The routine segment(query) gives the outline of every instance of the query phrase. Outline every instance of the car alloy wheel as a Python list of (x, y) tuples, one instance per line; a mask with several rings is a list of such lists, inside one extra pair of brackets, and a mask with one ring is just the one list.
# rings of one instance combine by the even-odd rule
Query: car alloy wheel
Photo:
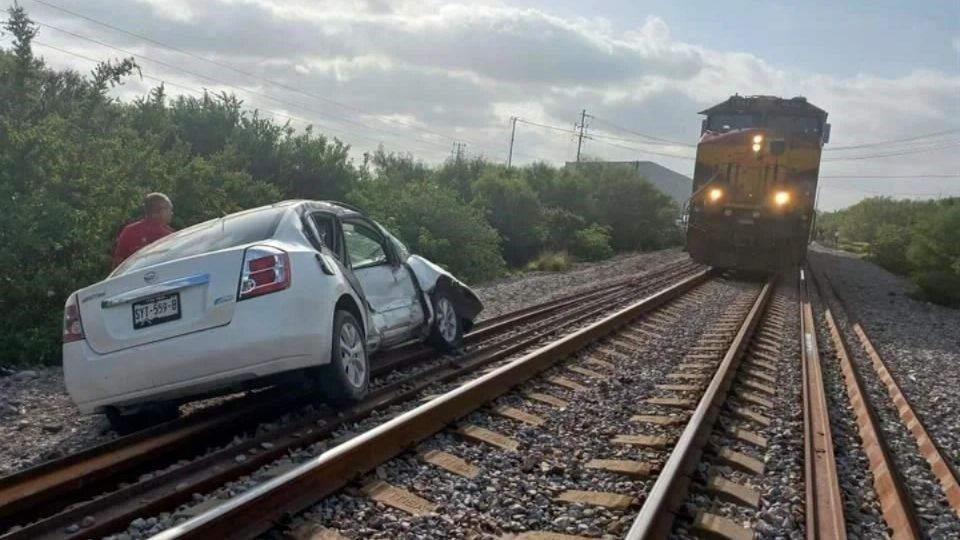
[(449, 343), (454, 343), (457, 338), (458, 330), (458, 324), (456, 311), (451, 302), (446, 298), (440, 298), (437, 304), (437, 321), (438, 329), (443, 339)]
[(356, 388), (362, 388), (366, 379), (367, 364), (365, 354), (365, 349), (360, 332), (356, 326), (350, 322), (345, 322), (341, 327), (339, 338), (339, 348), (341, 359), (341, 365), (348, 382)]

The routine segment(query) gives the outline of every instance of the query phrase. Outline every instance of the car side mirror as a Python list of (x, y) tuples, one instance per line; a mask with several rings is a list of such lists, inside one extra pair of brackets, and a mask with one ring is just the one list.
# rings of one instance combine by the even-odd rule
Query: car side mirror
[(823, 144), (825, 144), (829, 142), (830, 138), (831, 128), (831, 124), (827, 123), (824, 126), (822, 140)]

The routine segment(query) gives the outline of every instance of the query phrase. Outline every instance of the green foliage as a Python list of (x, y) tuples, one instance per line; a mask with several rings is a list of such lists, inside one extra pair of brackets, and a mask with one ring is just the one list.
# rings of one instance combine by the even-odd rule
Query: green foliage
[(565, 251), (547, 251), (542, 253), (535, 259), (528, 263), (527, 268), (530, 271), (555, 272), (563, 271), (569, 269), (572, 262), (570, 256)]
[(865, 200), (849, 208), (819, 215), (817, 225), (817, 238), (826, 243), (865, 252), (871, 260), (893, 272), (910, 276), (927, 300), (948, 305), (960, 305), (960, 243), (956, 239), (956, 231), (960, 229), (960, 199), (955, 198), (936, 201), (909, 201), (878, 197)]
[(412, 181), (405, 185), (396, 185), (388, 176), (361, 182), (348, 199), (363, 208), (375, 219), (394, 233), (414, 253), (419, 254), (444, 267), (467, 282), (474, 282), (502, 275), (505, 265), (500, 253), (499, 238), (495, 229), (485, 222), (481, 212), (463, 202), (453, 190), (427, 179)]
[(593, 224), (588, 227), (575, 233), (570, 248), (573, 254), (579, 259), (589, 261), (595, 261), (608, 258), (613, 255), (613, 250), (610, 244), (610, 231), (608, 227)]
[(905, 227), (893, 224), (882, 224), (877, 227), (874, 240), (869, 246), (869, 254), (871, 259), (881, 266), (899, 274), (907, 274), (910, 270), (910, 266), (906, 256), (907, 248), (910, 242), (910, 231)]
[(12, 7), (2, 30), (13, 39), (11, 49), (0, 49), (0, 247), (0, 266), (9, 269), (0, 288), (0, 310), (9, 315), (0, 319), (0, 363), (59, 362), (62, 306), (70, 292), (102, 279), (109, 270), (111, 245), (123, 223), (140, 217), (142, 196), (158, 190), (170, 195), (175, 204), (174, 227), (181, 228), (217, 216), (287, 198), (343, 200), (361, 205), (418, 253), (444, 266), (469, 283), (488, 280), (537, 258), (534, 266), (552, 270), (567, 268), (573, 259), (600, 260), (617, 251), (658, 248), (677, 242), (676, 205), (641, 178), (623, 170), (576, 171), (540, 164), (511, 169), (476, 159), (453, 159), (433, 168), (411, 156), (378, 150), (354, 164), (348, 145), (308, 129), (299, 131), (260, 116), (235, 96), (225, 93), (170, 97), (162, 84), (138, 99), (123, 104), (110, 91), (140, 70), (132, 58), (103, 61), (85, 76), (73, 71), (55, 71), (34, 56), (31, 44), (37, 29), (22, 8)]
[(589, 201), (588, 220), (607, 227), (611, 232), (611, 245), (615, 251), (660, 249), (677, 243), (680, 233), (675, 221), (680, 213), (671, 198), (658, 190), (638, 174), (615, 167), (603, 167), (590, 180), (592, 189)]
[(542, 244), (542, 206), (536, 193), (521, 175), (514, 170), (491, 166), (486, 169), (472, 190), (476, 193), (475, 203), (480, 207), (485, 209), (487, 218), (502, 238), (504, 258), (510, 265), (517, 266), (528, 261)]

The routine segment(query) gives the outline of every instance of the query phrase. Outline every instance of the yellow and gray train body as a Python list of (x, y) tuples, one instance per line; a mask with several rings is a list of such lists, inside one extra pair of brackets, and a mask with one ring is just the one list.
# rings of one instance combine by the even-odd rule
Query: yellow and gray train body
[(790, 267), (804, 260), (812, 223), (822, 146), (830, 136), (826, 112), (810, 104), (803, 98), (784, 99), (768, 96), (734, 97), (703, 112), (706, 116), (698, 146), (692, 194), (687, 206), (687, 249), (694, 260), (714, 267), (756, 271), (767, 271)]

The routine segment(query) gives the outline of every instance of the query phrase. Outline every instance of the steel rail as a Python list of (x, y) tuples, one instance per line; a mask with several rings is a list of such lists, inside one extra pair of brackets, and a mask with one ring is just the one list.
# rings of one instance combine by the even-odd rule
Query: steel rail
[[(375, 410), (414, 398), (423, 390), (433, 384), (446, 382), (513, 355), (536, 344), (546, 336), (579, 324), (610, 310), (609, 299), (599, 298), (526, 329), (511, 334), (510, 340), (472, 351), (420, 372), (412, 379), (399, 380), (374, 390), (365, 401), (342, 410), (311, 414), (277, 430), (250, 439), (238, 446), (222, 449), (201, 457), (186, 465), (155, 475), (147, 481), (134, 484), (52, 515), (12, 533), (0, 536), (0, 540), (43, 539), (79, 539), (111, 534), (123, 529), (132, 519), (168, 511), (189, 500), (192, 493), (208, 491), (268, 464), (295, 448), (301, 448), (323, 440), (340, 425), (361, 420)], [(65, 532), (68, 525), (84, 520), (87, 516), (94, 517), (93, 524), (71, 533)], [(247, 457), (242, 463), (234, 461), (235, 456), (242, 453)], [(264, 442), (270, 443), (269, 450), (262, 447)]]
[(801, 357), (803, 376), (804, 431), (806, 534), (807, 540), (842, 540), (847, 537), (841, 497), (828, 408), (817, 341), (815, 321), (809, 296), (807, 271), (801, 268), (799, 281)]
[[(241, 403), (233, 402), (211, 408), (186, 418), (152, 427), (0, 478), (0, 530), (53, 514), (57, 509), (82, 499), (85, 491), (101, 491), (109, 489), (110, 485), (152, 469), (155, 461), (173, 462), (190, 455), (197, 446), (211, 446), (260, 422), (267, 421), (297, 407), (308, 403), (307, 397), (269, 390), (260, 395), (243, 398)], [(642, 275), (632, 277), (524, 308), (482, 321), (465, 337), (468, 343), (479, 342), (510, 330), (516, 325), (539, 321), (573, 306), (608, 301), (628, 287), (649, 285), (681, 276), (700, 266), (684, 261), (667, 265)], [(426, 347), (412, 346), (372, 360), (373, 375), (381, 375), (403, 366), (435, 357), (435, 350)]]
[[(834, 319), (828, 304), (824, 299), (823, 304), (823, 315), (827, 323), (834, 351), (842, 372), (848, 400), (855, 415), (860, 437), (860, 444), (866, 454), (873, 480), (873, 486), (879, 502), (881, 513), (893, 540), (919, 540), (922, 536), (915, 509), (904, 487), (902, 476), (893, 459), (873, 406), (868, 395), (863, 391), (861, 375), (849, 356), (847, 346)], [(823, 291), (820, 281), (811, 273), (810, 279), (816, 285), (818, 290)]]
[(691, 289), (709, 276), (706, 271), (686, 279), (503, 366), (494, 370), (350, 440), (305, 463), (296, 469), (245, 492), (218, 507), (152, 537), (157, 540), (223, 538), (253, 538), (273, 528), (283, 516), (302, 511), (321, 499), (449, 425), (575, 352), (613, 332), (622, 326)]
[[(869, 338), (861, 323), (852, 317), (843, 300), (834, 290), (828, 278), (822, 275), (817, 281), (827, 297), (833, 299), (841, 307), (841, 311), (846, 317), (862, 348), (869, 358), (876, 375), (884, 385), (901, 421), (911, 433), (921, 453), (930, 466), (932, 472), (937, 479), (947, 502), (959, 518), (960, 516), (960, 478), (947, 457), (942, 452), (933, 436), (928, 432), (919, 414), (914, 410), (908, 398), (887, 366), (884, 360)], [(831, 325), (831, 333), (836, 326), (828, 308), (825, 308)]]
[(668, 536), (673, 525), (676, 511), (686, 496), (693, 472), (699, 462), (732, 383), (738, 367), (775, 287), (775, 277), (771, 277), (761, 290), (720, 363), (705, 392), (676, 443), (626, 536), (628, 540), (646, 540), (664, 538)]

